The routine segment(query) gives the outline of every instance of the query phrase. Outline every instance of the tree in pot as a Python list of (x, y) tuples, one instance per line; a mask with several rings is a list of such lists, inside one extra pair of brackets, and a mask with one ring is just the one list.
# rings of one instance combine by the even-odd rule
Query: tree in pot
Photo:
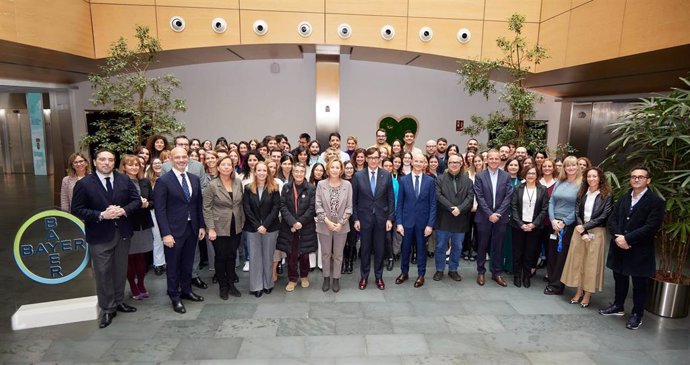
[(650, 188), (664, 198), (666, 209), (663, 227), (657, 237), (659, 262), (656, 280), (686, 286), (690, 285), (690, 277), (685, 273), (687, 264), (690, 230), (690, 81), (681, 77), (682, 82), (689, 87), (685, 89), (675, 88), (667, 95), (661, 95), (639, 101), (617, 122), (610, 125), (612, 138), (607, 148), (608, 156), (604, 162), (620, 179), (627, 175), (627, 167), (642, 164), (648, 168), (653, 178)]
[(130, 153), (150, 135), (159, 134), (169, 134), (184, 130), (184, 126), (175, 118), (175, 113), (186, 111), (185, 100), (172, 97), (174, 91), (181, 86), (180, 80), (170, 74), (152, 77), (147, 72), (156, 62), (157, 53), (162, 49), (158, 40), (151, 35), (148, 26), (137, 25), (135, 32), (137, 47), (130, 50), (125, 39), (121, 37), (111, 45), (110, 56), (106, 58), (98, 73), (88, 75), (94, 92), (90, 100), (94, 106), (109, 108), (120, 117), (112, 119), (103, 118), (96, 123), (95, 133), (84, 135), (81, 140), (82, 146), (96, 148), (106, 148), (112, 150), (117, 154)]

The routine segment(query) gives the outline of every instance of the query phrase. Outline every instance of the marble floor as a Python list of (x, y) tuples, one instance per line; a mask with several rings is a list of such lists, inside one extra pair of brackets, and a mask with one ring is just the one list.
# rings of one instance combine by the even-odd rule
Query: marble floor
[[(586, 309), (568, 303), (572, 291), (563, 296), (543, 296), (542, 272), (537, 273), (532, 288), (500, 287), (491, 281), (481, 288), (474, 281), (476, 271), (471, 263), (462, 262), (460, 270), (463, 280), (457, 284), (446, 278), (438, 283), (429, 279), (423, 287), (414, 289), (411, 280), (401, 286), (394, 283), (399, 267), (383, 273), (387, 286), (382, 292), (373, 285), (362, 291), (357, 288), (358, 275), (344, 275), (340, 293), (320, 291), (321, 278), (318, 270), (310, 273), (311, 287), (288, 293), (284, 290), (286, 279), (282, 275), (272, 294), (256, 298), (247, 294), (248, 275), (239, 269), (242, 297), (221, 301), (216, 286), (196, 291), (207, 299), (201, 303), (186, 302), (187, 313), (182, 315), (173, 312), (165, 293), (165, 276), (148, 275), (146, 279), (151, 298), (140, 302), (128, 301), (139, 310), (131, 314), (120, 313), (107, 329), (99, 329), (95, 321), (18, 331), (11, 331), (9, 321), (19, 298), (0, 298), (0, 363), (117, 363), (150, 364), (158, 363), (219, 364), (555, 364), (689, 364), (690, 319), (663, 319), (647, 313), (639, 330), (631, 331), (624, 328), (627, 317), (600, 317), (595, 311), (612, 299), (612, 277), (607, 271), (605, 291), (593, 297), (591, 307)], [(25, 180), (22, 185), (5, 178), (0, 184), (0, 190), (8, 194), (0, 213), (1, 238), (12, 237), (20, 219), (38, 206), (50, 205), (51, 193), (24, 195), (33, 185), (50, 187), (50, 182), (38, 183)], [(0, 278), (7, 289), (20, 274), (13, 263), (7, 238), (0, 247)], [(40, 298), (40, 291), (20, 292), (10, 288), (9, 293), (21, 292), (22, 300)], [(210, 285), (212, 273), (205, 269), (201, 275)]]

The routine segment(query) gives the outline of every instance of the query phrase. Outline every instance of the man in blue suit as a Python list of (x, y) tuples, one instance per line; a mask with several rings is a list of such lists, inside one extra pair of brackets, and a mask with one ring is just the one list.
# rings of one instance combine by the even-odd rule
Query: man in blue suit
[(167, 266), (167, 293), (171, 299), (174, 312), (185, 313), (186, 309), (179, 299), (187, 299), (193, 301), (203, 301), (204, 298), (192, 292), (191, 286), (193, 261), (197, 242), (205, 237), (205, 225), (203, 219), (201, 180), (195, 175), (187, 172), (189, 158), (185, 149), (177, 146), (171, 151), (172, 169), (158, 178), (154, 191), (155, 213), (163, 242)]
[(513, 188), (510, 182), (510, 174), (498, 168), (501, 162), (499, 151), (492, 149), (487, 153), (487, 160), (488, 168), (478, 173), (475, 178), (474, 187), (475, 196), (478, 206), (475, 217), (478, 244), (477, 263), (478, 276), (476, 282), (482, 287), (485, 283), (485, 265), (487, 249), (491, 245), (491, 264), (492, 280), (504, 288), (507, 284), (502, 276), (503, 243), (505, 232), (509, 221), (508, 210), (510, 205)]
[(370, 259), (372, 248), (374, 252), (374, 263), (376, 283), (379, 290), (385, 290), (385, 284), (382, 278), (383, 270), (385, 232), (390, 231), (394, 217), (394, 196), (391, 175), (386, 171), (379, 167), (379, 149), (371, 146), (366, 152), (368, 168), (356, 173), (353, 178), (353, 211), (354, 227), (361, 233), (361, 245), (360, 249), (361, 257), (359, 289), (364, 290), (367, 285), (370, 268)]
[(142, 205), (141, 197), (135, 185), (128, 177), (113, 170), (115, 163), (115, 155), (107, 150), (99, 150), (94, 161), (95, 172), (78, 181), (75, 186), (71, 205), (72, 213), (85, 222), (86, 241), (88, 242), (92, 260), (99, 306), (101, 310), (99, 328), (106, 328), (118, 312), (133, 312), (137, 309), (124, 303), (124, 297), (130, 240), (133, 234), (132, 225), (128, 218)]
[(423, 286), (426, 269), (426, 255), (421, 254), (426, 252), (425, 237), (431, 235), (436, 217), (436, 202), (435, 183), (434, 179), (424, 173), (424, 165), (427, 159), (420, 153), (413, 153), (412, 172), (401, 178), (398, 195), (398, 203), (396, 213), (397, 230), (403, 237), (402, 246), (401, 273), (396, 279), (396, 284), (400, 284), (408, 280), (409, 267), (412, 244), (413, 240), (419, 253), (417, 262), (418, 276), (414, 284), (415, 289)]

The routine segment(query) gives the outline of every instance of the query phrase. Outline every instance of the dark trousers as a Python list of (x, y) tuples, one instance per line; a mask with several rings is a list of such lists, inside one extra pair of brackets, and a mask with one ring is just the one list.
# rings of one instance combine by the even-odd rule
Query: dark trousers
[(529, 276), (534, 263), (535, 263), (539, 253), (539, 242), (540, 230), (535, 229), (530, 232), (526, 232), (521, 229), (511, 227), (512, 231), (512, 238), (513, 250), (512, 254), (513, 260), (513, 271), (515, 275)]
[(493, 276), (502, 274), (503, 248), (504, 238), (508, 223), (501, 223), (491, 224), (483, 223), (476, 225), (477, 241), (477, 268), (478, 274), (484, 275), (486, 271), (485, 267), (486, 259), (486, 255), (490, 244), (491, 270)]
[(309, 273), (310, 266), (309, 257), (309, 253), (300, 253), (299, 246), (299, 241), (298, 234), (294, 234), (292, 239), (290, 252), (287, 254), (288, 272), (288, 280), (291, 282), (297, 282), (297, 278), (307, 278)]
[(215, 252), (215, 267), (217, 280), (221, 289), (228, 288), (232, 285), (234, 285), (234, 281), (237, 276), (235, 270), (236, 254), (241, 241), (242, 233), (236, 234), (233, 228), (230, 236), (217, 236), (216, 240), (212, 242)]
[(562, 291), (564, 288), (564, 284), (560, 281), (564, 266), (566, 261), (572, 235), (574, 231), (575, 224), (564, 227), (565, 231), (562, 240), (562, 250), (558, 253), (558, 239), (549, 242), (550, 247), (547, 251), (548, 255), (547, 260), (547, 269), (549, 281), (548, 286), (557, 291)]
[(632, 278), (633, 288), (633, 306), (632, 313), (636, 313), (640, 316), (644, 315), (644, 310), (647, 292), (648, 277), (632, 276), (626, 275), (613, 271), (613, 275), (615, 282), (615, 297), (614, 304), (624, 309), (624, 303), (629, 290), (630, 278)]
[(178, 237), (174, 237), (175, 243), (172, 248), (165, 246), (164, 250), (167, 266), (167, 293), (173, 301), (180, 301), (180, 292), (187, 294), (192, 293), (191, 285), (192, 273), (192, 269), (196, 248), (198, 241), (198, 232), (193, 232), (191, 224), (188, 222), (184, 234)]
[(117, 230), (112, 240), (108, 242), (89, 245), (96, 284), (96, 288), (98, 300), (98, 304), (102, 311), (106, 313), (111, 313), (115, 312), (116, 306), (124, 301), (124, 292), (127, 276), (128, 258), (128, 254), (131, 242), (129, 238), (123, 238)]
[(417, 225), (409, 227), (403, 227), (404, 233), (401, 251), (402, 255), (401, 262), (401, 272), (405, 274), (409, 273), (410, 259), (413, 242), (418, 252), (417, 261), (418, 276), (425, 276), (427, 258), (425, 253), (426, 251), (426, 241), (424, 235), (424, 229), (427, 227), (423, 225)]
[[(548, 225), (548, 227), (543, 227), (540, 231), (538, 242), (540, 253), (543, 252), (544, 256), (548, 260), (549, 255), (549, 251), (551, 250), (552, 245), (551, 241), (550, 236), (553, 232), (552, 226)], [(531, 265), (532, 268), (536, 268), (539, 257), (539, 254), (534, 258), (534, 262)]]
[(475, 212), (470, 212), (470, 223), (471, 221), (470, 229), (465, 233), (464, 240), (462, 244), (462, 256), (476, 256), (477, 248), (476, 229), (476, 222), (474, 224)]
[[(380, 226), (374, 223), (370, 225), (361, 225), (360, 237), (361, 241), (360, 246), (360, 273), (362, 278), (368, 278), (369, 276), (371, 260), (371, 252), (374, 251), (374, 261), (375, 279), (381, 279), (383, 274), (383, 266), (385, 239), (385, 226)], [(372, 221), (375, 218), (371, 217)]]
[[(393, 259), (393, 239), (394, 231), (392, 228), (391, 231), (389, 231), (385, 232), (384, 247), (384, 258), (387, 259)], [(393, 227), (395, 227), (395, 225), (393, 222)]]

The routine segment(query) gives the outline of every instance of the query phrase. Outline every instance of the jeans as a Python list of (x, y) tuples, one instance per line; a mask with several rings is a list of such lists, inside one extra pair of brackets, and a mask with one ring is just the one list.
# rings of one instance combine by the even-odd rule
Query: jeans
[(436, 232), (435, 260), (436, 271), (443, 272), (445, 267), (445, 256), (448, 240), (450, 239), (451, 247), (449, 265), (449, 272), (457, 272), (459, 265), (459, 261), (461, 254), (463, 241), (465, 236), (464, 232), (461, 233), (438, 230)]

